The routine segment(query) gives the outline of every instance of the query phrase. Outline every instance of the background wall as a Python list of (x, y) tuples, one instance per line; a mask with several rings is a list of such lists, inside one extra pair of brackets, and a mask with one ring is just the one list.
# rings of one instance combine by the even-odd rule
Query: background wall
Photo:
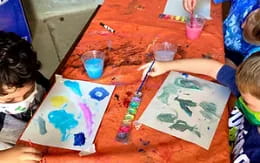
[(75, 40), (82, 29), (96, 9), (98, 5), (103, 3), (103, 0), (22, 0), (23, 4), (26, 15), (30, 28), (32, 36), (32, 43), (35, 50), (37, 51), (39, 60), (42, 62), (42, 67), (41, 72), (49, 79)]

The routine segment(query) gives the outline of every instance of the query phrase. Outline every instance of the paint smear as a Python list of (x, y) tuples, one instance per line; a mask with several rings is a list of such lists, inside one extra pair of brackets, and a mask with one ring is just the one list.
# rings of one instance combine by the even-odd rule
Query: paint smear
[(190, 80), (182, 78), (176, 78), (175, 81), (175, 85), (185, 88), (191, 89), (202, 90), (202, 86), (201, 85), (198, 81), (194, 80)]
[(178, 114), (176, 111), (175, 114), (167, 113), (159, 113), (161, 114), (157, 115), (157, 119), (162, 122), (173, 123), (174, 123), (174, 121), (178, 118)]
[(84, 133), (81, 132), (77, 134), (74, 134), (74, 144), (72, 145), (77, 146), (81, 146), (85, 144), (85, 137)]
[(85, 119), (87, 132), (88, 134), (88, 136), (90, 136), (92, 132), (92, 126), (94, 122), (93, 121), (93, 117), (90, 109), (85, 103), (81, 103), (80, 101), (79, 105), (83, 113)]
[(82, 92), (81, 92), (79, 83), (78, 82), (66, 80), (65, 82), (64, 80), (64, 85), (71, 89), (74, 93), (81, 97), (82, 96)]
[(51, 101), (51, 104), (52, 106), (60, 108), (61, 107), (66, 103), (68, 102), (68, 98), (64, 96), (56, 96), (52, 97), (50, 101)]
[(102, 100), (109, 95), (109, 92), (105, 89), (101, 87), (97, 87), (93, 89), (89, 92), (89, 94), (93, 100), (94, 99), (100, 101)]
[(41, 117), (39, 117), (38, 120), (38, 124), (41, 136), (42, 135), (43, 135), (47, 133), (46, 124), (45, 120)]
[(163, 91), (161, 95), (157, 97), (162, 103), (167, 104), (168, 104), (168, 101), (171, 94), (176, 94), (178, 89), (175, 87), (175, 84), (170, 84), (166, 85), (164, 88), (163, 86)]
[(48, 115), (49, 122), (57, 129), (61, 132), (62, 135), (61, 140), (62, 141), (68, 140), (67, 139), (69, 135), (68, 131), (71, 129), (75, 128), (78, 124), (78, 121), (74, 119), (74, 115), (70, 113), (68, 113), (64, 110), (55, 110), (51, 112)]

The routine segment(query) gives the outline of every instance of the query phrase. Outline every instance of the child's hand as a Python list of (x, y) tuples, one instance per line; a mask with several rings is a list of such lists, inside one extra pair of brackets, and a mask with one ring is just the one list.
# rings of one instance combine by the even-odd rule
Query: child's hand
[(192, 13), (196, 6), (197, 2), (197, 0), (183, 0), (183, 4), (184, 8), (187, 12)]
[(12, 148), (6, 150), (0, 151), (0, 163), (31, 163), (38, 162), (40, 161), (42, 157), (40, 152), (34, 148), (30, 147), (28, 147), (16, 146)]
[[(169, 68), (171, 67), (167, 66), (167, 63), (169, 62), (157, 62), (156, 60), (151, 70), (148, 74), (148, 75), (153, 77), (156, 76), (160, 75), (164, 73), (165, 73), (170, 70)], [(146, 64), (138, 68), (138, 71), (143, 70), (142, 80), (144, 79), (145, 75), (147, 72), (152, 63), (151, 62)]]

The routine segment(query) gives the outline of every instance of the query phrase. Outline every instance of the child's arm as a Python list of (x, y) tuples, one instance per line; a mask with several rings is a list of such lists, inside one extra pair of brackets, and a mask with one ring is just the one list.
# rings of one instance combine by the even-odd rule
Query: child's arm
[[(220, 70), (223, 65), (223, 64), (217, 61), (209, 59), (203, 59), (199, 58), (197, 59), (184, 59), (176, 60), (169, 62), (155, 62), (153, 66), (152, 71), (148, 74), (153, 77), (156, 76), (157, 76), (172, 70), (177, 71), (192, 73), (201, 74), (209, 76), (214, 78), (215, 80), (217, 77), (218, 71)], [(142, 80), (151, 63), (149, 63), (140, 67), (138, 70), (144, 70)]]
[(14, 163), (31, 162), (40, 161), (41, 159), (41, 155), (39, 151), (31, 147), (28, 147), (16, 146), (12, 148), (6, 150), (0, 151), (0, 160), (7, 163)]

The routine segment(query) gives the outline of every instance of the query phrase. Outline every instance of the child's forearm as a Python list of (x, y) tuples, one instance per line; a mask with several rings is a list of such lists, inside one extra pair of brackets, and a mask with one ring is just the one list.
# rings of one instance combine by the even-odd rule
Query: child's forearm
[(215, 80), (218, 72), (223, 65), (223, 64), (217, 61), (210, 59), (201, 59), (197, 58), (199, 59), (182, 59), (173, 61), (166, 64), (168, 70), (171, 70), (185, 72), (193, 73), (206, 75), (214, 78)]

